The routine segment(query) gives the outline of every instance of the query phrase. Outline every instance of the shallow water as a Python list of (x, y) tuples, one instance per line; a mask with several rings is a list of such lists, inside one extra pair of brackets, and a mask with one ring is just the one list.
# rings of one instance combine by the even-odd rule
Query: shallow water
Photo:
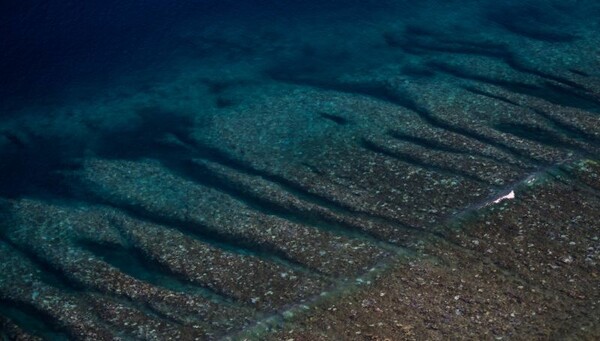
[[(348, 292), (371, 269), (381, 270), (402, 257), (427, 258), (423, 245), (452, 244), (452, 230), (469, 228), (470, 217), (485, 216), (490, 206), (521, 205), (533, 182), (557, 178), (586, 194), (592, 207), (600, 190), (579, 173), (580, 160), (597, 160), (600, 143), (599, 5), (594, 1), (346, 1), (145, 1), (0, 3), (0, 40), (5, 47), (0, 57), (0, 201), (1, 213), (0, 252), (6, 261), (0, 268), (0, 322), (7, 337), (22, 332), (49, 338), (109, 338), (115, 336), (162, 339), (171, 334), (183, 339), (220, 337), (255, 328), (259, 320), (278, 326), (291, 311), (318, 304), (324, 292)], [(598, 254), (575, 257), (584, 274), (597, 272)], [(595, 251), (599, 225), (591, 224), (590, 247)], [(582, 206), (579, 216), (593, 217), (592, 209)], [(509, 192), (516, 195), (501, 202), (493, 202)]]

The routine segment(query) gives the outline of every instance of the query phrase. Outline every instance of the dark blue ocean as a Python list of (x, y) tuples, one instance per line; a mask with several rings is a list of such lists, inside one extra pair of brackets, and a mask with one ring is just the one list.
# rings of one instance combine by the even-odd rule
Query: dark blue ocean
[[(323, 306), (389, 272), (406, 282), (407, 294), (427, 281), (446, 283), (447, 298), (429, 298), (441, 289), (424, 289), (408, 303), (399, 288), (352, 301), (373, 317), (380, 304), (402, 307), (381, 315), (383, 323), (405, 326), (413, 318), (417, 339), (467, 337), (451, 328), (439, 333), (430, 326), (457, 325), (491, 330), (483, 337), (563, 338), (600, 296), (597, 285), (598, 244), (600, 116), (600, 2), (593, 0), (423, 0), (334, 0), (60, 1), (2, 0), (0, 8), (0, 339), (89, 339), (219, 339), (223, 337), (262, 339), (277, 330), (305, 330), (298, 338), (353, 339), (368, 329), (353, 330), (345, 311)], [(398, 264), (416, 264), (425, 259), (438, 270), (416, 276), (403, 273)], [(470, 323), (484, 314), (484, 302), (494, 302), (498, 321)], [(484, 276), (458, 278), (455, 268), (466, 272), (480, 269), (497, 280), (479, 283)], [(379, 336), (400, 340), (409, 327), (390, 329), (382, 327)], [(467, 300), (453, 285), (460, 282), (482, 297)], [(334, 320), (311, 318), (313, 310), (326, 314)], [(535, 289), (521, 291), (524, 282)]]
[(159, 74), (180, 58), (194, 58), (199, 59), (212, 52), (199, 49), (186, 35), (186, 30), (202, 30), (208, 27), (225, 31), (241, 24), (246, 25), (247, 32), (239, 34), (254, 34), (264, 31), (278, 32), (285, 27), (272, 27), (274, 22), (309, 17), (320, 12), (352, 9), (358, 20), (371, 9), (387, 5), (355, 1), (296, 2), (292, 1), (148, 1), (78, 2), (51, 1), (42, 3), (31, 1), (3, 1), (1, 5), (1, 41), (3, 48), (1, 62), (3, 104), (13, 104), (13, 109), (36, 100), (56, 101), (52, 96), (68, 89), (106, 85), (123, 77), (123, 73), (132, 74), (146, 72), (150, 69)]

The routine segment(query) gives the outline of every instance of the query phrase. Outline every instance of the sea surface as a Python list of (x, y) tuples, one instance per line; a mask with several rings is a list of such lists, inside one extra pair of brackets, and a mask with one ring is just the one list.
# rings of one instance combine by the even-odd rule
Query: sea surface
[[(309, 0), (87, 1), (0, 1), (0, 286), (0, 338), (26, 337), (48, 339), (215, 339), (240, 336), (262, 338), (274, 331), (291, 329), (307, 311), (371, 283), (369, 275), (398, 273), (392, 264), (422, 261), (438, 251), (459, 247), (465, 255), (481, 252), (510, 279), (538, 283), (549, 296), (585, 292), (565, 319), (597, 308), (600, 223), (595, 219), (599, 206), (600, 90), (600, 3), (593, 0), (497, 1)], [(490, 245), (527, 242), (547, 258), (524, 265), (509, 262), (516, 255), (489, 252), (474, 242), (463, 245), (453, 237), (455, 231), (476, 231), (506, 208), (510, 222), (531, 232), (518, 240), (505, 237), (518, 229), (499, 229)], [(572, 265), (580, 287), (567, 289), (570, 278), (522, 273), (534, 263)], [(561, 326), (552, 314), (517, 323), (510, 329), (493, 329), (494, 337), (529, 335), (518, 326)], [(550, 193), (572, 196), (582, 205), (568, 206)], [(322, 331), (320, 337), (348, 339)]]

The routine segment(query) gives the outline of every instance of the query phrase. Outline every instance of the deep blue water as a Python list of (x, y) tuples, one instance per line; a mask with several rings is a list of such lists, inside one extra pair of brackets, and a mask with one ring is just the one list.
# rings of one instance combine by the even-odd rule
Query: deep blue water
[(219, 11), (217, 7), (226, 6), (223, 2), (213, 1), (200, 2), (194, 1), (165, 2), (161, 1), (91, 1), (87, 2), (69, 1), (49, 1), (45, 2), (26, 1), (22, 2), (2, 2), (1, 35), (3, 49), (0, 70), (3, 75), (2, 94), (3, 98), (25, 101), (39, 97), (48, 97), (65, 87), (88, 82), (106, 82), (121, 72), (153, 66), (159, 66), (172, 54), (178, 43), (172, 32), (179, 22), (194, 17), (199, 20), (205, 20)]
[[(191, 26), (195, 29), (217, 24), (225, 31), (241, 23), (246, 24), (249, 31), (260, 31), (266, 27), (275, 32), (285, 34), (285, 21), (302, 20), (309, 28), (314, 19), (328, 13), (335, 21), (336, 13), (345, 12), (344, 19), (350, 27), (353, 21), (360, 25), (362, 20), (369, 20), (375, 12), (389, 11), (397, 14), (399, 23), (412, 18), (412, 12), (417, 8), (420, 14), (445, 10), (460, 12), (462, 3), (472, 5), (473, 1), (424, 1), (417, 4), (407, 1), (365, 1), (347, 0), (303, 1), (250, 0), (242, 1), (227, 0), (177, 1), (64, 1), (52, 0), (43, 2), (33, 1), (3, 1), (0, 5), (0, 75), (0, 108), (4, 114), (34, 103), (61, 103), (60, 94), (67, 90), (93, 95), (99, 89), (129, 75), (143, 74), (147, 78), (166, 70), (179, 58), (201, 58), (210, 51), (200, 51), (181, 33)], [(569, 41), (573, 36), (562, 28), (569, 21), (561, 17), (562, 11), (570, 11), (578, 6), (551, 1), (530, 1), (526, 2), (504, 1), (498, 2), (482, 3), (485, 10), (473, 17), (474, 21), (484, 19), (519, 34), (524, 34), (534, 39), (561, 41)], [(341, 35), (330, 41), (334, 44), (352, 38)], [(279, 22), (281, 26), (273, 26), (273, 22)], [(213, 49), (224, 48), (215, 45)]]
[(0, 94), (5, 112), (37, 102), (56, 102), (56, 95), (67, 89), (86, 87), (96, 89), (128, 74), (153, 69), (158, 72), (178, 57), (201, 57), (179, 33), (183, 26), (191, 23), (197, 27), (220, 23), (224, 29), (239, 22), (253, 21), (257, 30), (275, 18), (311, 16), (316, 13), (354, 8), (358, 16), (374, 8), (385, 7), (384, 1), (377, 4), (361, 1), (285, 1), (265, 0), (243, 1), (226, 0), (176, 1), (66, 1), (52, 0), (43, 2), (33, 1), (3, 1), (0, 5), (0, 75)]

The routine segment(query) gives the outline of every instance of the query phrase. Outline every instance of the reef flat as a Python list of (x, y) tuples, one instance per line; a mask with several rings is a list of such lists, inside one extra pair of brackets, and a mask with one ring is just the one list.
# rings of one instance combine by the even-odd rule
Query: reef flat
[(72, 92), (51, 103), (20, 104), (0, 123), (0, 336), (8, 339), (159, 340), (250, 339), (296, 340), (475, 339), (593, 339), (599, 336), (600, 268), (600, 90), (598, 5), (593, 1), (483, 4), (477, 1), (426, 2), (417, 6), (385, 2), (367, 15), (354, 8), (292, 18), (251, 16), (231, 25), (186, 23), (176, 31), (184, 55), (161, 75), (124, 77), (120, 83), (93, 93)]
[(509, 338), (514, 339), (594, 339), (598, 334), (598, 231), (597, 224), (599, 208), (598, 179), (599, 163), (591, 161), (581, 161), (551, 171), (517, 188), (517, 200), (503, 202), (484, 208), (462, 220), (459, 227), (449, 227), (441, 238), (428, 239), (420, 246), (418, 256), (398, 258), (383, 271), (373, 274), (353, 291), (333, 294), (297, 316), (269, 339), (319, 340), (338, 339), (393, 340), (444, 339), (450, 335), (463, 339)]

